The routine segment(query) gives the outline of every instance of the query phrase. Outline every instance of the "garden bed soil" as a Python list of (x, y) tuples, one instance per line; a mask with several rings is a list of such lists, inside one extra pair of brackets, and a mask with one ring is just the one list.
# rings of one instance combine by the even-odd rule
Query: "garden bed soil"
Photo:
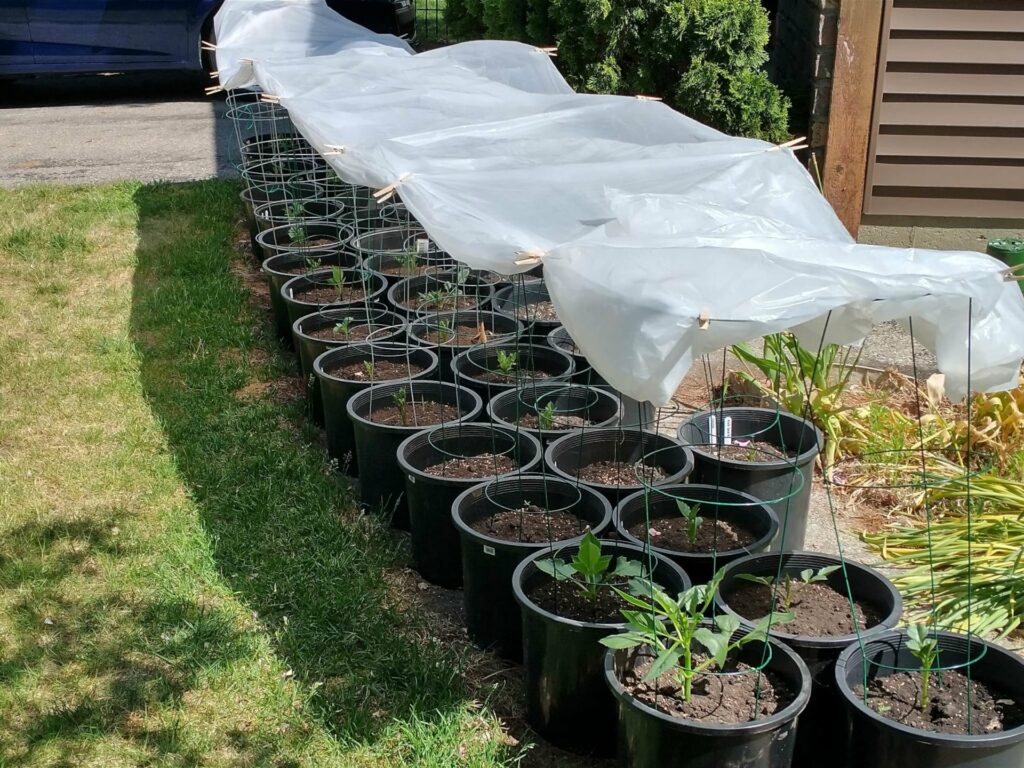
[(326, 372), (338, 378), (354, 381), (389, 381), (409, 378), (423, 372), (424, 367), (413, 363), (404, 361), (376, 360), (373, 366), (373, 376), (366, 371), (363, 361), (350, 362), (330, 368)]
[[(920, 710), (921, 678), (919, 673), (899, 672), (874, 679), (868, 683), (867, 705), (886, 718), (910, 727), (932, 732), (959, 735), (997, 733), (1017, 727), (1024, 721), (1024, 707), (997, 689), (971, 679), (969, 690), (967, 676), (958, 670), (948, 670), (941, 673), (931, 673), (929, 684), (929, 708), (925, 711)], [(864, 695), (864, 685), (857, 685), (852, 689), (859, 698)], [(968, 690), (971, 703), (970, 729), (967, 714)]]
[(643, 482), (654, 483), (664, 480), (667, 476), (666, 472), (659, 467), (639, 462), (627, 462), (604, 460), (581, 467), (578, 472), (578, 479), (585, 482), (602, 484), (612, 486), (620, 485), (635, 486)]
[[(789, 458), (795, 458), (798, 454), (794, 451), (783, 451), (773, 444), (763, 441), (751, 440), (743, 446), (735, 443), (720, 446), (720, 458), (734, 461), (752, 463), (767, 463)], [(714, 458), (719, 458), (719, 446), (709, 446), (708, 451)]]
[(559, 320), (556, 311), (551, 301), (538, 301), (519, 306), (515, 309), (515, 315), (517, 319), (527, 321), (546, 321), (550, 322)]
[[(716, 521), (706, 518), (699, 528), (694, 543), (689, 540), (687, 522), (681, 515), (677, 518), (664, 518), (651, 521), (650, 530), (650, 541), (655, 546), (679, 552), (708, 553), (715, 551), (721, 552), (742, 549), (757, 541), (757, 537), (751, 532), (735, 524), (722, 520)], [(646, 541), (648, 530), (645, 522), (641, 521), (627, 529), (629, 533), (641, 541)]]
[(353, 302), (365, 298), (367, 292), (362, 288), (357, 288), (346, 285), (340, 291), (331, 285), (317, 285), (316, 284), (293, 291), (293, 297), (302, 302), (324, 305), (346, 302)]
[(370, 422), (383, 425), (413, 427), (428, 426), (450, 421), (456, 421), (461, 415), (459, 408), (455, 405), (421, 400), (413, 402), (410, 398), (404, 408), (405, 420), (402, 419), (402, 409), (392, 403), (373, 408), (367, 417)]
[(361, 340), (365, 339), (375, 331), (383, 328), (386, 326), (377, 326), (366, 324), (361, 325), (350, 326), (348, 332), (336, 331), (334, 327), (330, 325), (305, 332), (308, 336), (321, 340), (330, 341), (344, 341)]
[[(690, 702), (684, 701), (681, 686), (672, 673), (666, 673), (649, 682), (642, 680), (654, 660), (645, 656), (638, 659), (631, 669), (627, 670), (621, 682), (626, 691), (639, 701), (670, 716), (717, 724), (738, 724), (769, 717), (789, 705), (795, 699), (795, 694), (781, 677), (769, 671), (758, 674), (755, 668), (743, 663), (727, 664), (723, 671), (748, 673), (731, 675), (703, 674), (692, 681)], [(703, 657), (694, 656), (694, 665), (703, 662)]]
[(529, 504), (514, 510), (495, 510), (490, 516), (476, 520), (470, 525), (473, 529), (482, 534), (506, 541), (525, 543), (545, 543), (569, 539), (581, 534), (585, 525), (579, 518), (566, 511), (548, 511), (534, 504)]
[(439, 463), (425, 468), (424, 472), (431, 476), (461, 479), (487, 478), (508, 473), (514, 471), (518, 466), (509, 455), (490, 453), (483, 453), (469, 457), (449, 457)]
[[(855, 627), (851, 616), (848, 597), (826, 584), (819, 582), (805, 585), (793, 583), (790, 611), (796, 615), (792, 622), (773, 625), (772, 630), (781, 634), (820, 637), (846, 635), (875, 626), (881, 621), (882, 617), (876, 608), (859, 600), (854, 601), (859, 627)], [(760, 584), (738, 581), (725, 598), (730, 609), (749, 621), (755, 621), (768, 614), (772, 609), (773, 588)], [(780, 584), (774, 606), (775, 613), (785, 611), (782, 599), (785, 588)]]
[[(582, 428), (592, 426), (592, 421), (579, 416), (568, 414), (556, 415), (552, 418), (551, 430), (566, 430)], [(537, 413), (533, 412), (529, 412), (522, 415), (516, 423), (520, 426), (527, 429), (540, 429), (540, 419)]]

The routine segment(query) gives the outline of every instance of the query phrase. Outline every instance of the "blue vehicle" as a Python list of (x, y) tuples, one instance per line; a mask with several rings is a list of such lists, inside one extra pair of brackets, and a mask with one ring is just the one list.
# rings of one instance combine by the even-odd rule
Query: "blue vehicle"
[[(162, 69), (211, 69), (212, 59), (201, 52), (201, 41), (212, 39), (214, 16), (222, 0), (0, 0), (0, 76)], [(412, 36), (415, 26), (415, 7), (412, 0), (327, 0), (330, 7), (350, 19), (379, 32)]]

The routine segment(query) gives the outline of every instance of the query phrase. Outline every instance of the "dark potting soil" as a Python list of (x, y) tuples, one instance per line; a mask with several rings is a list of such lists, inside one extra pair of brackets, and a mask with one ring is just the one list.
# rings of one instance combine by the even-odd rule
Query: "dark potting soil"
[[(697, 720), (707, 723), (735, 724), (768, 717), (783, 709), (793, 701), (794, 693), (781, 677), (770, 671), (758, 673), (756, 669), (744, 663), (727, 663), (724, 669), (715, 671), (747, 673), (726, 675), (702, 674), (692, 680), (690, 702), (684, 700), (682, 687), (672, 672), (664, 674), (649, 682), (641, 681), (654, 661), (647, 654), (637, 657), (636, 662), (625, 673), (621, 682), (626, 690), (635, 698), (653, 708), (675, 717)], [(695, 655), (694, 664), (702, 663), (703, 658)]]
[(294, 243), (292, 244), (306, 246), (315, 248), (339, 246), (340, 245), (340, 241), (334, 238), (323, 236), (310, 238), (301, 243)]
[(534, 380), (542, 380), (551, 378), (549, 373), (537, 370), (517, 369), (507, 374), (499, 370), (483, 370), (471, 363), (466, 366), (463, 374), (475, 380), (490, 383), (501, 383), (528, 382)]
[(425, 468), (424, 472), (432, 476), (462, 479), (483, 478), (492, 477), (514, 471), (518, 465), (507, 455), (488, 453), (483, 453), (472, 457), (450, 457), (439, 463)]
[(422, 400), (414, 401), (410, 398), (404, 407), (404, 419), (402, 409), (391, 403), (374, 407), (368, 417), (374, 423), (387, 425), (413, 427), (433, 425), (456, 420), (460, 417), (460, 410), (454, 405)]
[(438, 329), (433, 329), (417, 334), (427, 343), (445, 346), (468, 346), (478, 343), (484, 343), (495, 336), (492, 332), (476, 326), (458, 326), (449, 331), (443, 332)]
[(349, 341), (362, 340), (368, 337), (374, 330), (383, 331), (385, 326), (367, 325), (354, 325), (350, 326), (347, 332), (337, 329), (332, 325), (325, 326), (306, 332), (307, 335), (321, 340), (334, 341)]
[(583, 533), (587, 524), (567, 511), (548, 511), (534, 504), (526, 504), (520, 508), (512, 510), (497, 509), (490, 516), (473, 521), (471, 528), (483, 534), (503, 540), (526, 543), (545, 543), (569, 539)]
[(386, 381), (404, 379), (423, 372), (424, 367), (413, 363), (402, 360), (396, 361), (377, 359), (373, 363), (371, 372), (362, 361), (350, 362), (330, 368), (327, 372), (338, 378), (354, 381)]
[(334, 286), (313, 284), (292, 293), (297, 300), (307, 303), (323, 305), (345, 302), (353, 302), (365, 298), (367, 292), (361, 287), (345, 286), (339, 291)]
[[(714, 551), (721, 552), (745, 548), (756, 541), (756, 535), (736, 524), (721, 520), (708, 519), (709, 513), (698, 529), (695, 540), (690, 542), (687, 522), (682, 516), (652, 520), (649, 529), (651, 543), (655, 546), (679, 552), (708, 553)], [(629, 533), (644, 542), (648, 534), (648, 528), (643, 520), (628, 528)]]
[[(813, 636), (819, 637), (845, 635), (877, 625), (882, 618), (879, 611), (873, 606), (858, 600), (854, 601), (859, 627), (855, 628), (848, 598), (825, 583), (802, 584), (794, 582), (791, 589), (790, 611), (796, 616), (792, 622), (776, 624), (772, 627), (773, 631), (790, 635)], [(738, 581), (725, 596), (728, 606), (741, 616), (751, 621), (755, 621), (768, 614), (772, 608), (773, 588), (760, 584)], [(779, 584), (773, 610), (780, 612), (785, 610), (784, 596), (785, 586)]]
[(735, 443), (718, 446), (710, 446), (705, 449), (714, 456), (718, 458), (720, 449), (721, 458), (735, 461), (753, 463), (765, 463), (777, 461), (781, 459), (792, 458), (798, 455), (793, 451), (783, 451), (776, 446), (764, 441), (750, 440), (740, 444)]
[(376, 271), (389, 276), (410, 277), (436, 272), (440, 269), (436, 264), (423, 263), (412, 266), (405, 266), (398, 264), (394, 264), (382, 267)]
[(282, 269), (276, 271), (292, 275), (304, 275), (312, 271), (322, 268), (322, 262), (316, 259), (311, 259), (305, 263), (298, 264)]
[[(972, 679), (969, 688), (967, 676), (959, 670), (948, 670), (940, 673), (932, 672), (929, 677), (929, 707), (925, 710), (920, 709), (922, 679), (920, 673), (898, 672), (871, 680), (868, 684), (867, 705), (886, 718), (914, 728), (932, 732), (958, 735), (996, 733), (1015, 728), (1024, 722), (1024, 707), (997, 688)], [(864, 690), (861, 684), (852, 689), (857, 696), (863, 696)], [(970, 695), (970, 720), (968, 721), (968, 691)]]
[(551, 301), (537, 301), (516, 307), (515, 311), (515, 315), (518, 319), (526, 321), (557, 321), (558, 317), (555, 309)]
[(665, 479), (668, 475), (663, 469), (657, 466), (638, 462), (626, 462), (605, 460), (596, 462), (580, 468), (578, 475), (579, 479), (585, 482), (596, 483), (613, 486), (639, 486), (642, 482), (656, 483)]
[[(632, 607), (619, 597), (609, 585), (603, 585), (598, 588), (596, 597), (591, 599), (584, 595), (574, 583), (544, 578), (527, 593), (531, 600), (542, 608), (561, 617), (579, 621), (599, 623), (623, 623), (625, 620), (621, 613), (624, 608), (628, 610)], [(621, 589), (626, 589), (626, 581), (614, 584)]]
[(403, 308), (423, 312), (443, 312), (472, 309), (479, 305), (479, 298), (467, 295), (447, 296), (442, 299), (432, 300), (427, 300), (421, 297), (412, 297), (398, 302)]
[[(576, 415), (568, 414), (557, 414), (553, 416), (551, 425), (548, 429), (555, 430), (566, 430), (582, 428), (593, 425), (592, 421)], [(537, 413), (530, 411), (522, 415), (517, 421), (518, 425), (528, 429), (540, 429), (540, 418)]]

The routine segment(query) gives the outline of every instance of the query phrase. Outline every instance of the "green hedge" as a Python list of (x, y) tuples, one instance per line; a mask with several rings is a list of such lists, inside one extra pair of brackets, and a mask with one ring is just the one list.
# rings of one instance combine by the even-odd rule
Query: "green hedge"
[(789, 102), (762, 69), (767, 59), (768, 17), (758, 0), (491, 0), (448, 0), (449, 25), (459, 37), (482, 36), (522, 40), (539, 44), (558, 43), (558, 66), (574, 88), (590, 92), (658, 95), (681, 112), (730, 134), (782, 141), (787, 137)]

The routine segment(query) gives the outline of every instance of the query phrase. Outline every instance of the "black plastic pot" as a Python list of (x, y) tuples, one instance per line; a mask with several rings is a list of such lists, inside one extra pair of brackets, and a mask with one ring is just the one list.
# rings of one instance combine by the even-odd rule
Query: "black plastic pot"
[[(567, 354), (549, 347), (513, 342), (483, 344), (471, 347), (453, 358), (451, 365), (456, 382), (477, 392), (487, 403), (498, 394), (519, 388), (528, 391), (538, 386), (561, 382), (563, 388), (568, 385), (573, 369), (573, 359)], [(499, 372), (499, 352), (516, 356), (515, 370), (516, 374), (513, 378), (503, 381), (489, 381), (482, 378), (489, 372)]]
[[(522, 612), (523, 657), (526, 677), (527, 718), (531, 727), (544, 738), (558, 746), (573, 751), (607, 755), (615, 751), (616, 703), (604, 680), (604, 649), (599, 640), (622, 630), (625, 623), (591, 623), (563, 618), (540, 607), (529, 598), (529, 593), (549, 577), (537, 568), (536, 560), (554, 556), (571, 561), (578, 549), (577, 543), (554, 548), (545, 547), (523, 560), (515, 569), (512, 580), (513, 594)], [(612, 541), (602, 541), (602, 554), (638, 559), (647, 567), (650, 562), (654, 581), (670, 594), (682, 592), (691, 585), (688, 577), (676, 564), (633, 545)]]
[[(251, 164), (277, 156), (288, 157), (297, 157), (312, 161), (315, 151), (302, 135), (291, 130), (273, 130), (268, 132), (261, 132), (248, 136), (241, 142), (240, 151), (243, 164)], [(233, 116), (239, 117), (236, 111)]]
[[(306, 255), (341, 251), (352, 236), (352, 230), (346, 225), (333, 221), (312, 221), (297, 227), (289, 223), (264, 229), (258, 233), (256, 240), (260, 255), (264, 258), (281, 253), (300, 253)], [(299, 240), (294, 239), (300, 232), (304, 234)], [(311, 242), (320, 239), (326, 240), (320, 244)]]
[[(718, 724), (672, 716), (637, 700), (623, 688), (620, 678), (635, 655), (627, 650), (608, 650), (604, 659), (605, 680), (619, 706), (619, 758), (631, 768), (790, 768), (793, 754), (793, 745), (799, 717), (801, 729), (804, 725), (801, 713), (807, 705), (811, 687), (808, 671), (798, 656), (779, 642), (770, 639), (769, 643), (752, 642), (737, 651), (735, 658), (753, 666), (762, 666), (782, 678), (796, 694), (791, 702), (773, 715), (744, 723)], [(830, 765), (835, 748), (819, 756), (818, 766)], [(764, 663), (770, 647), (771, 658)], [(864, 768), (874, 763), (863, 763)]]
[[(810, 500), (814, 461), (824, 442), (823, 435), (812, 423), (790, 413), (767, 408), (729, 407), (710, 412), (697, 413), (679, 427), (678, 438), (693, 449), (696, 463), (692, 479), (696, 482), (727, 487), (743, 491), (772, 505), (780, 521), (781, 529), (775, 548), (800, 549), (804, 544)], [(724, 439), (726, 419), (731, 419), (731, 438), (752, 439), (772, 445), (781, 450), (795, 451), (798, 455), (793, 458), (756, 462), (719, 458), (717, 445)], [(713, 439), (711, 426), (717, 424)]]
[(348, 301), (336, 301), (309, 299), (303, 297), (312, 287), (328, 286), (332, 277), (332, 269), (322, 269), (292, 278), (283, 285), (280, 292), (288, 313), (289, 321), (293, 325), (299, 318), (326, 307), (334, 308), (364, 306), (379, 302), (385, 291), (387, 285), (379, 275), (360, 268), (343, 270), (347, 285), (359, 285), (364, 295)]
[(419, 379), (417, 380), (375, 385), (356, 393), (347, 403), (347, 413), (353, 427), (360, 480), (360, 494), (362, 506), (373, 511), (389, 515), (393, 526), (405, 530), (409, 528), (408, 509), (405, 496), (405, 473), (398, 462), (397, 451), (403, 440), (427, 426), (384, 425), (373, 422), (369, 417), (374, 407), (383, 407), (391, 404), (393, 395), (401, 389), (406, 391), (410, 410), (413, 402), (437, 402), (457, 406), (460, 415), (457, 421), (471, 421), (482, 411), (482, 402), (476, 393), (451, 384)]
[(648, 401), (641, 402), (622, 393), (610, 385), (592, 366), (589, 361), (580, 351), (564, 326), (559, 325), (547, 334), (546, 341), (548, 345), (570, 354), (574, 361), (573, 383), (604, 389), (619, 399), (621, 407), (620, 425), (624, 427), (652, 430), (656, 417), (656, 408)]
[[(358, 476), (358, 467), (353, 426), (347, 410), (348, 401), (357, 393), (371, 386), (371, 382), (365, 380), (345, 378), (331, 372), (346, 364), (370, 362), (378, 360), (401, 361), (424, 368), (419, 372), (409, 371), (409, 375), (395, 381), (429, 379), (436, 376), (437, 356), (428, 349), (407, 347), (403, 344), (356, 344), (327, 351), (314, 360), (313, 370), (319, 384), (323, 411), (328, 454), (341, 470), (352, 476)], [(383, 381), (373, 383), (391, 383)]]
[(426, 234), (419, 228), (399, 227), (382, 227), (353, 237), (348, 245), (351, 249), (365, 259), (375, 255), (397, 255), (415, 252), (421, 258), (435, 258), (446, 260), (450, 258), (431, 241), (427, 240), (427, 246), (425, 250), (419, 245), (418, 240), (427, 238)]
[[(470, 312), (488, 307), (494, 289), (468, 276), (462, 285), (456, 285), (459, 276), (456, 271), (442, 271), (402, 279), (390, 287), (387, 292), (387, 303), (397, 312), (410, 317), (432, 316), (439, 313), (437, 307), (431, 307), (426, 305), (420, 295), (430, 292), (447, 291), (463, 300), (468, 300), (469, 306), (462, 307), (459, 311)], [(450, 305), (448, 310), (455, 311)]]
[(326, 327), (331, 328), (350, 319), (353, 327), (368, 326), (372, 329), (365, 343), (377, 344), (393, 342), (402, 344), (405, 334), (405, 319), (387, 310), (386, 305), (374, 303), (337, 309), (323, 309), (300, 318), (292, 325), (293, 339), (303, 378), (307, 386), (308, 415), (319, 427), (324, 425), (321, 395), (318, 380), (313, 371), (313, 361), (328, 349), (364, 342), (363, 338), (351, 341), (318, 338), (311, 334)]
[(651, 540), (651, 549), (679, 564), (696, 583), (704, 583), (710, 580), (716, 571), (730, 562), (746, 555), (765, 551), (776, 535), (780, 526), (772, 508), (749, 495), (735, 490), (699, 484), (660, 486), (653, 490), (642, 490), (625, 497), (616, 508), (615, 520), (617, 530), (626, 540), (644, 547), (646, 542), (630, 533), (629, 529), (638, 523), (648, 521), (656, 529), (659, 521), (681, 517), (677, 499), (691, 506), (699, 505), (701, 515), (709, 525), (715, 519), (738, 526), (755, 536), (756, 540), (744, 549), (723, 549), (716, 552), (683, 552), (659, 546), (656, 538)]
[(534, 435), (545, 446), (570, 432), (575, 432), (577, 428), (556, 428), (545, 430), (517, 426), (518, 420), (524, 415), (535, 414), (550, 402), (554, 403), (556, 417), (572, 415), (587, 419), (592, 423), (586, 429), (615, 426), (620, 418), (620, 403), (614, 395), (603, 389), (556, 382), (548, 383), (530, 383), (519, 388), (502, 392), (493, 397), (487, 407), (487, 412), (492, 421), (505, 426), (514, 427)]
[(295, 269), (300, 268), (308, 271), (335, 266), (348, 270), (359, 267), (358, 257), (353, 254), (341, 251), (331, 253), (327, 252), (307, 253), (283, 253), (267, 258), (262, 264), (261, 268), (268, 281), (272, 312), (278, 338), (293, 345), (292, 329), (293, 321), (290, 319), (288, 309), (281, 290), (286, 283), (296, 277)]
[(324, 190), (318, 185), (312, 182), (300, 179), (278, 184), (259, 185), (249, 186), (239, 194), (243, 204), (247, 226), (255, 258), (259, 252), (256, 241), (256, 237), (261, 230), (256, 223), (255, 210), (259, 206), (272, 202), (289, 201), (293, 202), (309, 200), (324, 199)]
[[(527, 335), (545, 338), (555, 329), (562, 326), (559, 320), (547, 320), (536, 318), (529, 305), (550, 301), (550, 293), (543, 280), (530, 280), (513, 284), (498, 291), (494, 298), (495, 311), (511, 316), (523, 323)], [(525, 317), (520, 317), (518, 313), (525, 308)]]
[(426, 339), (427, 335), (438, 330), (446, 323), (452, 328), (476, 328), (482, 324), (487, 332), (489, 342), (493, 343), (498, 342), (511, 341), (522, 334), (522, 325), (510, 317), (487, 311), (465, 311), (452, 313), (441, 313), (413, 320), (410, 323), (408, 332), (410, 343), (432, 348), (438, 355), (442, 375), (449, 381), (454, 381), (454, 374), (451, 367), (451, 362), (459, 353), (476, 345), (476, 342), (469, 344), (459, 344), (455, 338), (445, 343), (439, 343)]
[(306, 178), (308, 174), (316, 168), (317, 162), (311, 157), (278, 157), (256, 158), (243, 163), (240, 172), (246, 184), (252, 186), (264, 186), (284, 183), (295, 179)]
[[(819, 764), (822, 756), (846, 738), (846, 720), (835, 715), (841, 708), (840, 698), (834, 686), (834, 666), (840, 654), (850, 643), (875, 637), (885, 633), (897, 624), (902, 614), (902, 600), (899, 593), (888, 579), (869, 567), (847, 560), (844, 568), (830, 573), (827, 583), (842, 594), (848, 594), (845, 585), (848, 580), (853, 598), (873, 606), (883, 618), (879, 623), (858, 633), (818, 637), (801, 636), (772, 631), (771, 636), (793, 649), (809, 667), (813, 682), (811, 701), (801, 720), (802, 727), (796, 738), (795, 767), (808, 768)], [(740, 574), (775, 577), (779, 572), (781, 556), (781, 575), (795, 576), (805, 569), (818, 569), (843, 563), (838, 557), (810, 552), (787, 552), (752, 555), (735, 560), (727, 566), (715, 600), (718, 608), (739, 618), (747, 626), (752, 626), (761, 616), (741, 617), (729, 607), (729, 596), (734, 588), (744, 582), (736, 580)]]
[(694, 465), (693, 456), (688, 448), (665, 436), (636, 429), (622, 429), (615, 426), (597, 429), (586, 429), (568, 434), (550, 443), (545, 452), (545, 464), (563, 478), (584, 484), (602, 493), (615, 505), (628, 495), (645, 488), (645, 483), (638, 477), (618, 485), (580, 481), (578, 477), (580, 468), (600, 461), (639, 462), (647, 457), (645, 463), (661, 468), (666, 474), (665, 478), (655, 483), (647, 479), (646, 485), (672, 485), (682, 483), (690, 474)]
[[(847, 768), (866, 766), (878, 768), (1018, 768), (1024, 765), (1024, 723), (1000, 733), (972, 735), (943, 734), (914, 729), (887, 718), (871, 709), (853, 689), (864, 682), (865, 672), (869, 680), (892, 674), (892, 668), (919, 669), (920, 665), (908, 649), (906, 634), (901, 631), (891, 631), (860, 644), (851, 644), (839, 657), (835, 666), (836, 684), (850, 719), (849, 740), (844, 742)], [(946, 632), (936, 632), (939, 654), (938, 664), (946, 667), (965, 664), (971, 661), (970, 674), (972, 679), (993, 686), (1018, 702), (1024, 701), (1024, 661), (1020, 656), (978, 638)], [(839, 752), (837, 744), (832, 751)]]
[(462, 584), (462, 569), (459, 538), (452, 520), (452, 503), (465, 490), (487, 478), (469, 478), (437, 477), (423, 470), (454, 458), (492, 453), (510, 457), (519, 467), (498, 477), (533, 472), (541, 462), (542, 450), (538, 440), (527, 434), (484, 423), (461, 422), (457, 424), (428, 428), (407, 438), (398, 449), (397, 460), (405, 475), (413, 565), (427, 581), (448, 588), (459, 588)]
[[(519, 563), (533, 553), (553, 546), (558, 548), (579, 540), (588, 528), (599, 536), (612, 522), (612, 506), (603, 496), (589, 489), (549, 475), (523, 474), (484, 482), (465, 490), (452, 504), (451, 515), (461, 543), (463, 598), (466, 625), (469, 639), (484, 650), (491, 650), (512, 661), (522, 661), (522, 617), (512, 589), (512, 575)], [(490, 516), (495, 510), (514, 509), (530, 503), (549, 510), (570, 512), (580, 519), (578, 536), (548, 543), (527, 543), (497, 538), (475, 530), (473, 524)]]
[(276, 200), (263, 203), (255, 208), (254, 213), (257, 228), (260, 232), (277, 227), (306, 227), (322, 224), (340, 224), (344, 207), (341, 202), (327, 199), (308, 200)]
[[(439, 272), (446, 272), (457, 268), (457, 263), (445, 254), (433, 255), (407, 254), (415, 263), (409, 266), (404, 264), (405, 254), (397, 253), (378, 253), (364, 257), (364, 264), (365, 268), (382, 275), (390, 287), (409, 277), (414, 277), (421, 274), (435, 274)], [(399, 270), (399, 273), (391, 274)]]

